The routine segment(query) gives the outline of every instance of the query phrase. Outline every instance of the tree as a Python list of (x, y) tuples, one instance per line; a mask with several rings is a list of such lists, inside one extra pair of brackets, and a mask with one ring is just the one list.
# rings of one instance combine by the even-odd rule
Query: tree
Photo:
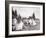
[(12, 19), (15, 18), (13, 8), (12, 10)]
[(17, 10), (15, 10), (15, 14), (14, 12), (15, 17), (17, 17)]
[(35, 13), (33, 13), (33, 18), (35, 21)]
[(12, 18), (17, 18), (17, 10), (13, 11), (13, 8), (12, 10)]

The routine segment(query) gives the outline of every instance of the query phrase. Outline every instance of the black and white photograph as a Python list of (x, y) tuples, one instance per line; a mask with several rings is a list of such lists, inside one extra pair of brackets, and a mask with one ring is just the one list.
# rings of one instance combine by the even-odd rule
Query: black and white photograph
[(14, 7), (13, 5), (12, 10), (12, 31), (27, 31), (36, 30), (40, 30), (40, 8), (38, 7), (15, 7), (17, 6)]
[(9, 16), (8, 21), (8, 35), (10, 36), (14, 35), (13, 36), (18, 35), (22, 36), (20, 35), (26, 35), (24, 36), (28, 35), (32, 35), (30, 36), (37, 35), (44, 35), (44, 22), (43, 24), (44, 20), (44, 12), (43, 14), (44, 10), (44, 3), (40, 3), (30, 2), (31, 3), (27, 2), (19, 2), (15, 3), (16, 2), (12, 3), (7, 3), (9, 4), (8, 7), (9, 5), (8, 9), (8, 13), (6, 14), (10, 13), (9, 14), (8, 18)]

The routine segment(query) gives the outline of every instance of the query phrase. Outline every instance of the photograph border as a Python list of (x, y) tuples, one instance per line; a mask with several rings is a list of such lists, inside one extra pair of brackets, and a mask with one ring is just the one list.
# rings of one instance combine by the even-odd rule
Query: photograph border
[[(30, 36), (34, 36), (45, 35), (45, 3), (39, 2), (31, 2), (19, 1), (5, 1), (5, 37), (19, 37)], [(43, 33), (32, 34), (28, 34), (16, 35), (8, 35), (9, 33), (9, 4), (27, 4), (38, 5), (43, 5)]]

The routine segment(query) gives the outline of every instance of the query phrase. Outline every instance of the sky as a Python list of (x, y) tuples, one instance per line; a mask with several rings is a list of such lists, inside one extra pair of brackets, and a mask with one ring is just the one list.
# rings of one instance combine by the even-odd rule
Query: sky
[(27, 17), (27, 19), (30, 15), (31, 17), (33, 13), (35, 13), (35, 17), (38, 18), (40, 18), (40, 8), (38, 7), (15, 7), (17, 6), (13, 7), (13, 11), (17, 10), (17, 14), (19, 15), (19, 13), (21, 17)]

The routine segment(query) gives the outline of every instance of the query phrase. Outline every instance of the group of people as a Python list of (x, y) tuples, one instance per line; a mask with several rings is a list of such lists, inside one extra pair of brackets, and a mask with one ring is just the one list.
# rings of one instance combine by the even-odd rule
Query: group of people
[(22, 30), (24, 25), (36, 25), (36, 23), (34, 19), (27, 19), (29, 18), (25, 19), (19, 19), (18, 17), (18, 21), (15, 17), (13, 20), (13, 26), (14, 24), (13, 29), (18, 30)]

